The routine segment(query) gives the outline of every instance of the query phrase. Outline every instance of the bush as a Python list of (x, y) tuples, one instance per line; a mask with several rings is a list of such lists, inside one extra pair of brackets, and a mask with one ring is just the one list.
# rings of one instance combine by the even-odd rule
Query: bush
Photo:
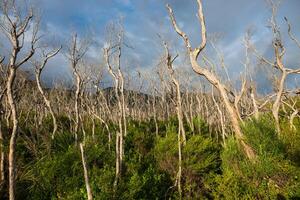
[(234, 138), (230, 138), (227, 142), (227, 145), (224, 149), (221, 155), (222, 161), (222, 174), (215, 177), (215, 179), (217, 186), (214, 192), (215, 198), (220, 199), (271, 199), (300, 198), (300, 184), (299, 180), (300, 170), (291, 160), (287, 159), (287, 149), (285, 144), (277, 135), (274, 128), (273, 123), (269, 123), (267, 119), (262, 118), (261, 120), (246, 123), (244, 130), (249, 143), (255, 150), (257, 154), (257, 160), (254, 162), (250, 162), (242, 153), (237, 143)]
[[(210, 182), (211, 178), (215, 176), (218, 171), (220, 163), (219, 154), (219, 147), (218, 143), (211, 139), (199, 135), (195, 135), (190, 137), (183, 148), (182, 155), (183, 162), (182, 177), (182, 182), (183, 194), (185, 198), (189, 199), (210, 198)], [(178, 157), (177, 134), (173, 133), (172, 134), (168, 134), (168, 136), (164, 138), (160, 138), (156, 146), (156, 156), (158, 160), (160, 168), (165, 171), (172, 176), (173, 180), (173, 184), (178, 168)]]

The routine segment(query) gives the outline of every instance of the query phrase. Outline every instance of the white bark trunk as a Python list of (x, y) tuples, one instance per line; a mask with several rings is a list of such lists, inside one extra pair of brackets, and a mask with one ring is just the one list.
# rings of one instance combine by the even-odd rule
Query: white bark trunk
[(85, 183), (87, 192), (88, 200), (92, 200), (93, 198), (92, 191), (90, 185), (88, 173), (88, 169), (85, 156), (84, 152), (84, 148), (82, 143), (80, 143), (80, 147), (82, 162), (84, 173)]
[(52, 108), (50, 100), (47, 98), (45, 93), (41, 85), (40, 77), (41, 73), (41, 70), (37, 70), (36, 75), (36, 80), (39, 91), (40, 92), (47, 107), (50, 113), (52, 118), (53, 128), (52, 135), (52, 139), (54, 139), (55, 135), (56, 132), (58, 128), (57, 123), (57, 121), (54, 113)]
[(15, 150), (17, 137), (18, 125), (18, 120), (17, 115), (15, 102), (13, 96), (13, 87), (16, 74), (16, 70), (14, 67), (10, 67), (9, 70), (9, 75), (7, 81), (7, 94), (8, 102), (12, 114), (11, 115), (13, 126), (10, 139), (9, 148), (9, 158), (8, 156), (9, 164), (9, 198), (10, 200), (14, 200), (15, 198), (15, 185), (16, 175), (15, 170), (16, 172), (15, 155)]

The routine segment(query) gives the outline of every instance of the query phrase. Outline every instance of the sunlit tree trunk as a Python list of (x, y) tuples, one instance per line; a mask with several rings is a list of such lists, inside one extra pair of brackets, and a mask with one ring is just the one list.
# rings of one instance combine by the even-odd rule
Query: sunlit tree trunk
[(72, 37), (71, 43), (70, 43), (68, 51), (67, 56), (69, 60), (70, 61), (74, 76), (75, 76), (76, 80), (75, 84), (76, 88), (75, 95), (75, 103), (74, 107), (75, 111), (75, 121), (74, 130), (75, 144), (77, 144), (78, 140), (78, 132), (80, 128), (80, 115), (79, 117), (80, 96), (83, 83), (80, 73), (78, 69), (80, 61), (82, 61), (82, 60), (86, 53), (90, 44), (89, 43), (88, 41), (83, 40), (79, 42), (78, 39), (77, 34), (74, 34)]
[(61, 48), (60, 48), (57, 50), (47, 54), (41, 64), (36, 63), (36, 74), (35, 72), (36, 81), (39, 91), (40, 92), (47, 107), (51, 115), (53, 124), (52, 138), (53, 140), (58, 127), (57, 125), (57, 121), (53, 110), (52, 107), (51, 102), (47, 97), (42, 86), (41, 85), (41, 75), (42, 71), (46, 65), (49, 59), (57, 55)]
[(164, 42), (165, 49), (166, 53), (166, 62), (168, 69), (170, 72), (171, 79), (176, 89), (176, 107), (178, 123), (179, 124), (178, 129), (178, 169), (176, 181), (177, 182), (178, 192), (181, 200), (182, 196), (182, 188), (181, 183), (182, 185), (181, 177), (182, 179), (182, 144), (185, 145), (186, 143), (186, 137), (183, 122), (182, 100), (180, 89), (180, 85), (178, 81), (175, 77), (175, 72), (173, 68), (173, 63), (177, 56), (174, 58), (171, 57), (167, 44)]
[(93, 198), (92, 192), (89, 179), (88, 173), (88, 169), (87, 165), (84, 151), (84, 147), (82, 143), (80, 143), (80, 147), (81, 155), (82, 163), (84, 172), (84, 176), (86, 188), (87, 192), (88, 200), (92, 200)]

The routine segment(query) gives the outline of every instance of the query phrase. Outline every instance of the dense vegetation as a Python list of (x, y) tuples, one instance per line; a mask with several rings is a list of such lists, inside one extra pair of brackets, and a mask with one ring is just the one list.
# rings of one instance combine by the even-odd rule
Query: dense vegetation
[[(200, 126), (201, 133), (187, 131), (187, 142), (183, 149), (183, 199), (300, 199), (300, 146), (299, 119), (297, 123), (297, 130), (293, 131), (283, 123), (284, 132), (280, 138), (277, 137), (273, 123), (269, 116), (265, 116), (258, 120), (249, 120), (244, 124), (243, 129), (247, 136), (248, 141), (254, 148), (258, 156), (256, 161), (252, 163), (243, 154), (235, 139), (231, 135), (223, 147), (221, 140), (217, 138), (218, 132), (208, 133), (206, 124), (200, 120), (195, 120), (195, 126)], [(91, 186), (95, 199), (178, 199), (178, 194), (174, 182), (174, 178), (177, 172), (177, 122), (175, 119), (159, 122), (159, 137), (156, 136), (154, 123), (150, 120), (142, 122), (132, 121), (128, 122), (128, 134), (125, 140), (125, 152), (124, 173), (118, 188), (114, 190), (115, 152), (113, 144), (109, 150), (106, 130), (101, 124), (97, 122), (95, 138), (91, 137), (91, 125), (86, 121), (86, 132), (88, 136), (85, 146)], [(59, 125), (66, 128), (59, 132), (53, 142), (49, 136), (51, 132), (51, 118), (42, 123), (43, 130), (35, 132), (33, 127), (27, 126), (22, 128), (21, 135), (18, 140), (18, 164), (17, 199), (87, 199), (79, 148), (75, 145), (72, 134), (67, 131), (69, 123), (66, 117), (60, 116)], [(4, 184), (1, 195), (3, 199), (7, 194)], [(110, 128), (116, 127), (112, 123)]]

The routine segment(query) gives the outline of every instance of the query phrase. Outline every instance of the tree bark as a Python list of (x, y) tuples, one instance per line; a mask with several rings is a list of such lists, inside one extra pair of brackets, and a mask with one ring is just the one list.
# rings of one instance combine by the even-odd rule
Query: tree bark
[(166, 62), (168, 69), (170, 73), (171, 79), (176, 89), (176, 107), (178, 123), (178, 171), (176, 180), (178, 189), (179, 197), (181, 200), (182, 196), (182, 189), (181, 185), (182, 171), (182, 144), (185, 145), (186, 143), (186, 137), (183, 122), (182, 100), (181, 98), (180, 85), (178, 81), (175, 77), (175, 72), (173, 68), (173, 62), (178, 57), (172, 58), (169, 52), (168, 46), (167, 45), (165, 41), (164, 43), (166, 54)]
[(12, 114), (11, 115), (13, 126), (10, 139), (9, 148), (9, 154), (8, 158), (9, 166), (9, 198), (10, 200), (14, 200), (15, 198), (15, 184), (16, 176), (15, 178), (16, 172), (15, 174), (16, 169), (14, 168), (16, 167), (15, 160), (15, 150), (17, 137), (18, 125), (18, 120), (17, 115), (15, 102), (13, 96), (13, 90), (14, 82), (16, 74), (16, 70), (13, 66), (9, 68), (9, 73), (7, 81), (7, 97), (10, 108)]
[(57, 121), (54, 112), (52, 108), (51, 102), (47, 97), (42, 86), (41, 85), (41, 75), (42, 71), (50, 58), (54, 57), (59, 52), (61, 48), (59, 48), (59, 49), (47, 55), (46, 56), (46, 57), (41, 65), (42, 66), (36, 66), (36, 74), (35, 72), (36, 81), (39, 91), (40, 92), (47, 107), (50, 113), (52, 118), (53, 128), (52, 135), (52, 139), (54, 139), (55, 135), (56, 132), (58, 128), (57, 123)]
[(93, 198), (92, 191), (90, 185), (88, 173), (88, 169), (85, 156), (84, 152), (84, 148), (82, 143), (80, 143), (80, 147), (82, 162), (84, 173), (85, 183), (87, 192), (88, 200), (92, 200)]

